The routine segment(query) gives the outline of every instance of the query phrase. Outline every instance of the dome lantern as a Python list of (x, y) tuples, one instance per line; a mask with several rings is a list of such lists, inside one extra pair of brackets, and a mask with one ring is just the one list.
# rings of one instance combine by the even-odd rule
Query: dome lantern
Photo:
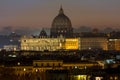
[(63, 11), (62, 5), (59, 11), (59, 14), (64, 14), (64, 9)]

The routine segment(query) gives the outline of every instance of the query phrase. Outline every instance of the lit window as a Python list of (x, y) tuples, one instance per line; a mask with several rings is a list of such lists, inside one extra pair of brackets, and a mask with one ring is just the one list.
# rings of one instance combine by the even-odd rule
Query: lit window
[(23, 70), (26, 71), (25, 67)]
[(23, 41), (26, 42), (26, 40)]
[(38, 69), (34, 70), (37, 72), (38, 72)]

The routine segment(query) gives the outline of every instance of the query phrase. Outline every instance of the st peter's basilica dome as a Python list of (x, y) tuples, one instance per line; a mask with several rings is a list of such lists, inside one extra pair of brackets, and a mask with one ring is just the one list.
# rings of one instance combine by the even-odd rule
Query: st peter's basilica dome
[(62, 35), (64, 37), (71, 37), (73, 32), (73, 30), (71, 22), (69, 18), (65, 15), (63, 10), (62, 7), (61, 7), (59, 11), (59, 13), (54, 19), (52, 23), (51, 32), (51, 37), (58, 37)]

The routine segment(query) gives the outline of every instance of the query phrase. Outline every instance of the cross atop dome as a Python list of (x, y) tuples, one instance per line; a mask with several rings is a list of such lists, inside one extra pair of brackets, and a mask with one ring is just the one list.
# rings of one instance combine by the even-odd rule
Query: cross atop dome
[(64, 12), (62, 6), (62, 4), (59, 11), (59, 14), (64, 14)]

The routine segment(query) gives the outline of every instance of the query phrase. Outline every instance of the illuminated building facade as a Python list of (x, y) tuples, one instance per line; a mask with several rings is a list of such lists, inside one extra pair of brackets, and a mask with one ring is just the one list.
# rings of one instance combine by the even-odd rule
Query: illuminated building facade
[(4, 49), (7, 51), (15, 51), (19, 50), (19, 49), (17, 45), (4, 45)]
[(65, 41), (65, 50), (79, 50), (79, 38), (66, 38)]
[(98, 49), (103, 50), (108, 50), (107, 44), (109, 43), (107, 43), (108, 41), (106, 37), (81, 37), (79, 41), (80, 45), (79, 46), (80, 50), (90, 50), (97, 49), (100, 50)]
[(65, 50), (78, 50), (79, 48), (79, 43), (78, 45), (79, 39), (80, 38), (65, 38), (61, 37), (57, 38), (36, 38), (30, 37), (32, 38), (24, 37), (22, 38), (21, 39), (21, 50), (30, 51), (53, 51), (62, 50), (60, 49)]
[(111, 50), (120, 50), (120, 39), (109, 39), (108, 42), (108, 49)]
[(61, 60), (34, 60), (33, 63), (34, 68), (35, 67), (39, 67), (38, 68), (43, 70), (56, 69), (62, 69), (63, 63), (63, 61)]
[(73, 38), (65, 38), (61, 37), (57, 38), (32, 38), (34, 37), (29, 38), (25, 37), (27, 38), (23, 37), (25, 38), (21, 38), (21, 50), (30, 51), (51, 51), (66, 50), (91, 50), (95, 49), (102, 50), (108, 50), (108, 43), (107, 38), (101, 37), (89, 37)]
[(26, 73), (35, 72), (44, 72), (48, 70), (64, 70), (79, 69), (85, 69), (96, 66), (102, 66), (100, 65), (96, 62), (85, 62), (71, 63), (65, 63), (61, 60), (34, 60), (32, 65), (30, 66), (25, 66), (24, 64), (24, 66), (20, 64), (15, 66), (10, 67), (14, 69), (15, 69), (16, 74), (19, 75), (17, 74), (21, 75)]
[(25, 38), (21, 38), (21, 50), (30, 51), (46, 51), (44, 50), (51, 51), (55, 51), (61, 49), (62, 49), (62, 44), (64, 40), (64, 38), (38, 38), (28, 37), (30, 38), (26, 37), (27, 38), (23, 37)]
[[(15, 75), (17, 75), (17, 79), (20, 80), (120, 80), (120, 76), (119, 72), (120, 70), (114, 69), (101, 69), (100, 67), (102, 66), (96, 62), (79, 62), (73, 63), (75, 62), (71, 63), (72, 62), (68, 63), (65, 63), (61, 60), (34, 60), (32, 65), (21, 65), (19, 62), (19, 65), (6, 66), (2, 66), (3, 69), (3, 67), (8, 68), (14, 71)], [(97, 66), (99, 66), (99, 68), (98, 68), (94, 67)]]
[[(61, 6), (59, 13), (54, 19), (52, 23), (52, 26), (50, 30), (50, 36), (49, 38), (43, 28), (39, 36), (40, 37), (32, 38), (34, 37), (29, 38), (27, 37), (21, 38), (21, 50), (30, 51), (50, 51), (67, 50), (91, 50), (95, 49), (108, 50), (107, 47), (107, 38), (105, 37), (101, 37), (97, 35), (92, 37), (90, 37), (91, 34), (87, 34), (88, 36), (83, 37), (79, 36), (74, 36), (73, 38), (73, 30), (71, 22), (69, 18), (65, 15), (63, 10)], [(94, 34), (95, 35), (97, 31), (95, 30), (93, 34), (92, 35)]]

